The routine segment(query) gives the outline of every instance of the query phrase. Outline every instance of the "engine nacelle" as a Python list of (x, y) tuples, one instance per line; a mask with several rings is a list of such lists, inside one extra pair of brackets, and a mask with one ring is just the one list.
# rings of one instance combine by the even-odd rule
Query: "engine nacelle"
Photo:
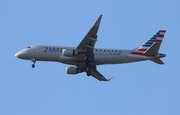
[(78, 54), (75, 50), (71, 49), (63, 49), (62, 52), (63, 57), (64, 56), (71, 57), (77, 54)]
[(70, 66), (66, 67), (66, 73), (69, 74), (75, 74), (83, 72), (79, 69), (78, 68), (77, 66)]

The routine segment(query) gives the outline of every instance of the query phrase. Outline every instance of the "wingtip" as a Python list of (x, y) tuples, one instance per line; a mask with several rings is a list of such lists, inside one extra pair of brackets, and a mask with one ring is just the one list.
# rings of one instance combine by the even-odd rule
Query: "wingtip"
[(98, 19), (100, 19), (101, 21), (102, 15), (103, 14), (101, 14)]
[(112, 77), (106, 80), (109, 81), (114, 78)]
[(102, 80), (99, 81), (103, 81), (106, 82), (111, 80), (112, 79), (114, 78), (113, 77), (106, 79), (106, 78)]
[(102, 15), (102, 13), (97, 20), (94, 25), (95, 27), (99, 27), (101, 21)]

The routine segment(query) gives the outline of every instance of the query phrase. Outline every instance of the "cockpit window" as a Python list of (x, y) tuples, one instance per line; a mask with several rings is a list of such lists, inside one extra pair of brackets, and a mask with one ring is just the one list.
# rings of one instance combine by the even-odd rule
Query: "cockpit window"
[(31, 48), (31, 46), (30, 46), (26, 48)]

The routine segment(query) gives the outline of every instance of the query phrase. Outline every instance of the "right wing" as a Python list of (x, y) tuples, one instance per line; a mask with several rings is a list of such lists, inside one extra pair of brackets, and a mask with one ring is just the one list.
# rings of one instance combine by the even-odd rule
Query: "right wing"
[(109, 81), (113, 78), (106, 79), (102, 74), (97, 71), (96, 67), (90, 67), (90, 71), (92, 76), (100, 81)]
[(88, 66), (76, 65), (78, 68), (79, 69), (83, 72), (87, 72), (87, 67), (89, 69), (90, 73), (90, 75), (97, 79), (97, 80), (102, 81), (109, 81), (113, 78), (106, 79), (102, 74), (97, 71), (96, 66)]

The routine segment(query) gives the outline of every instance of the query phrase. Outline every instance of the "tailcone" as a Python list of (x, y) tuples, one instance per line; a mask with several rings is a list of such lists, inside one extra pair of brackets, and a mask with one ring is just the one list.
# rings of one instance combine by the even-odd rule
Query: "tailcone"
[(159, 53), (154, 57), (159, 58), (167, 57), (166, 56), (166, 54)]

